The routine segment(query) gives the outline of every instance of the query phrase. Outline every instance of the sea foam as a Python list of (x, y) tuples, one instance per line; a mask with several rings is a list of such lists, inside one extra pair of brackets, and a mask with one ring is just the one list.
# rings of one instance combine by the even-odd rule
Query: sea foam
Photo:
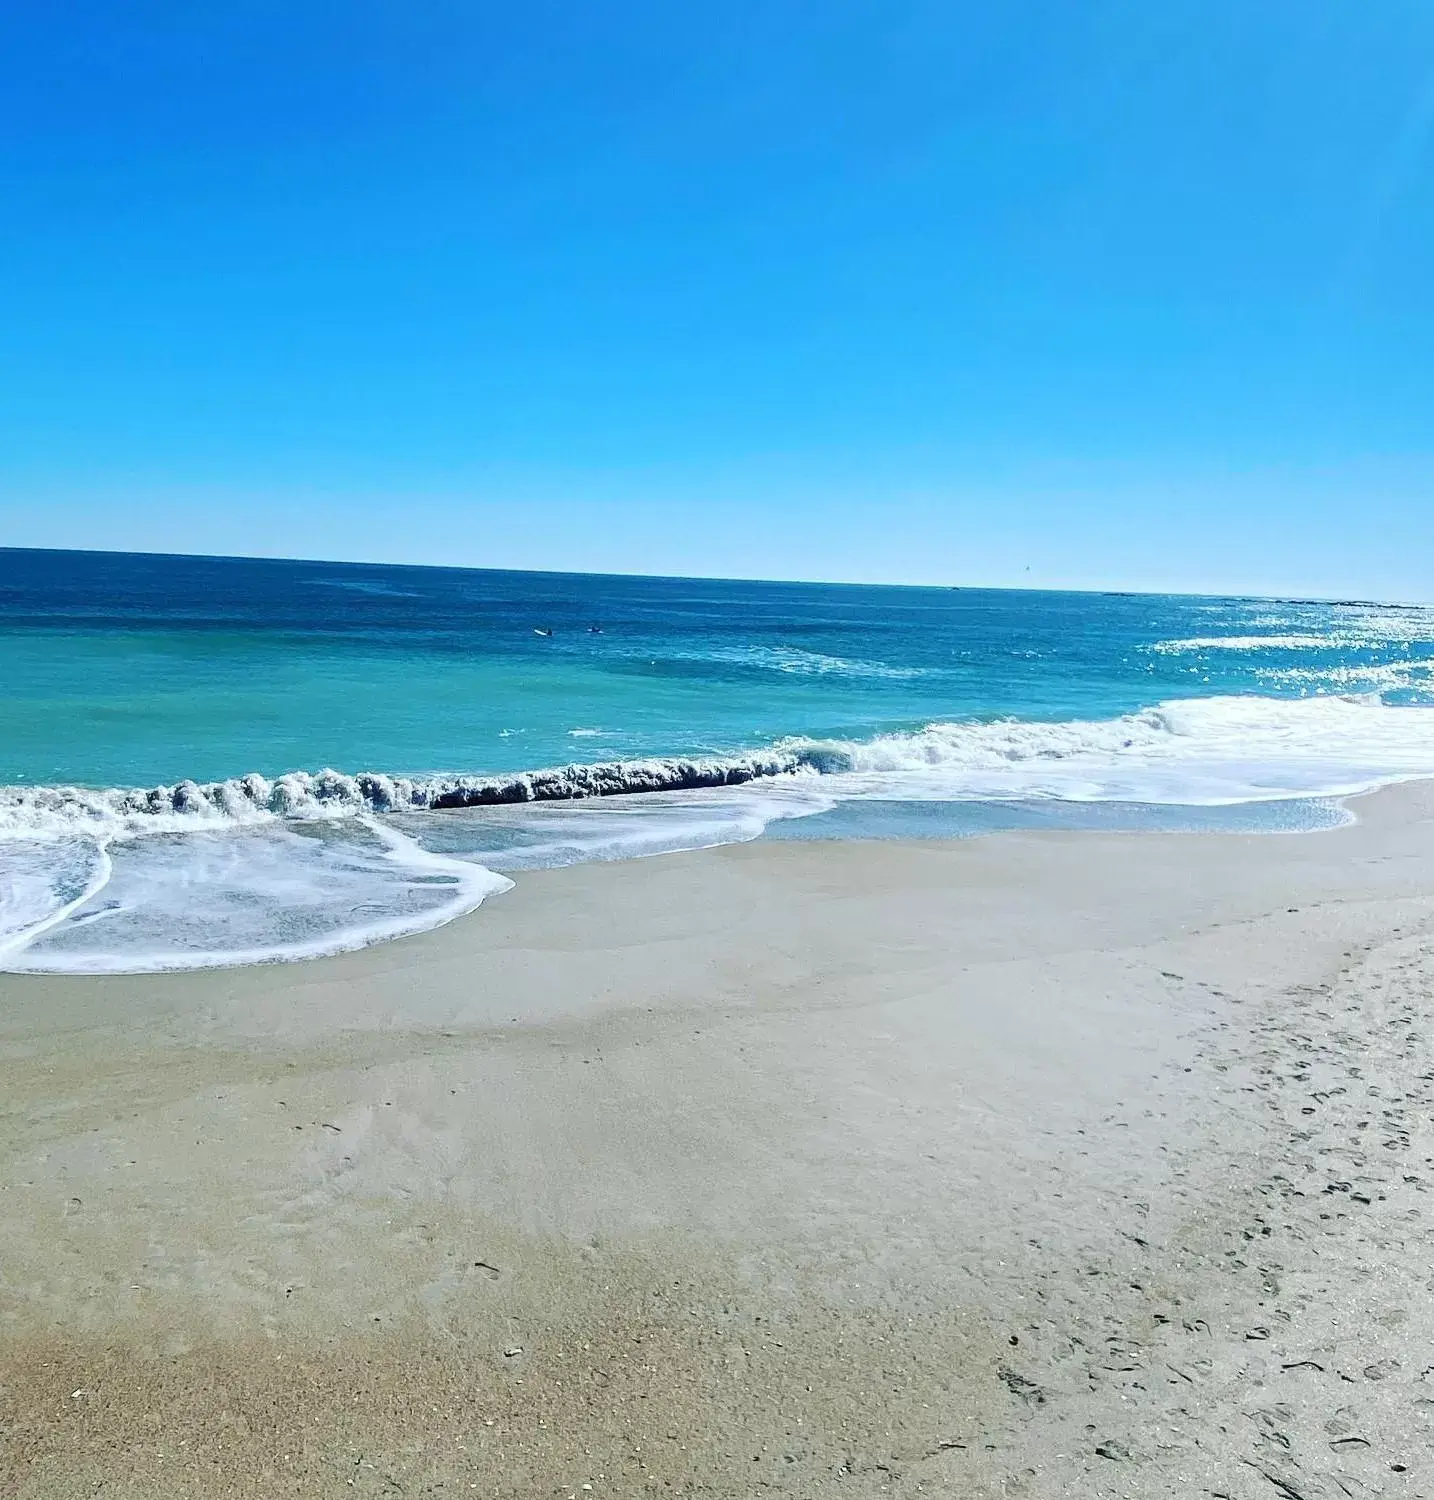
[(527, 804), (730, 787), (800, 775), (840, 776), (830, 795), (888, 795), (894, 798), (1051, 796), (1196, 804), (1290, 796), (1349, 794), (1389, 781), (1434, 774), (1434, 706), (1390, 706), (1374, 695), (1288, 699), (1233, 695), (1175, 700), (1109, 720), (994, 720), (934, 724), (862, 740), (785, 739), (765, 749), (712, 758), (666, 757), (569, 765), (495, 776), (457, 773), (422, 776), (379, 772), (295, 771), (272, 779), (256, 774), (210, 783), (187, 781), (148, 788), (11, 787), (0, 789), (0, 838), (87, 835), (100, 838), (397, 813)]
[(318, 772), (128, 789), (13, 787), (0, 791), (0, 965), (13, 969), (68, 972), (147, 971), (298, 958), (336, 952), (440, 925), (510, 886), (502, 871), (666, 852), (755, 838), (775, 819), (800, 817), (854, 801), (1084, 801), (1207, 807), (1292, 798), (1345, 796), (1392, 781), (1434, 776), (1434, 706), (1389, 706), (1377, 697), (1213, 697), (1175, 700), (1108, 720), (945, 722), (864, 739), (792, 739), (730, 756), (661, 758), (571, 765), (502, 776)]
[[(397, 832), (364, 822), (340, 836), (320, 836), (280, 826), (164, 835), (99, 849), (103, 865), (78, 898), (63, 901), (65, 883), (73, 884), (62, 841), (31, 842), (24, 851), (31, 873), (28, 929), (10, 932), (8, 950), (0, 946), (0, 963), (14, 971), (69, 973), (157, 972), (299, 959), (342, 952), (442, 925), (511, 886), (511, 880), (477, 864), (433, 854)], [(47, 880), (53, 910), (40, 909)], [(6, 860), (14, 850), (0, 846)]]
[(1391, 706), (1373, 695), (1295, 699), (1231, 696), (1175, 700), (1110, 720), (1046, 722), (1008, 719), (993, 722), (937, 723), (918, 731), (852, 742), (792, 742), (784, 748), (837, 778), (831, 794), (929, 800), (1054, 798), (1206, 805), (1296, 797), (1350, 795), (1388, 782), (1434, 775), (1434, 706)]
[(0, 789), (0, 836), (40, 837), (81, 832), (100, 837), (250, 825), (277, 820), (310, 821), (368, 814), (494, 806), (738, 785), (802, 769), (802, 752), (791, 747), (727, 757), (693, 758), (674, 757), (564, 766), (498, 776), (455, 774), (412, 776), (378, 772), (294, 771), (271, 780), (256, 773), (224, 781), (201, 783), (189, 780), (148, 788), (12, 787)]

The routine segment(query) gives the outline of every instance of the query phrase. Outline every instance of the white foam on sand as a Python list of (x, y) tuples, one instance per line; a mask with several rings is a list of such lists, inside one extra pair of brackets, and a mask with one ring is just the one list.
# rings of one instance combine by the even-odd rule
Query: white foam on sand
[(106, 884), (112, 872), (112, 863), (104, 842), (80, 837), (50, 839), (14, 839), (0, 846), (0, 957), (1, 961), (68, 917)]
[(510, 888), (512, 881), (478, 864), (431, 853), (399, 833), (366, 821), (316, 835), (277, 824), (262, 828), (160, 834), (110, 845), (108, 878), (92, 883), (79, 899), (64, 900), (69, 867), (44, 860), (46, 846), (36, 843), (26, 853), (35, 871), (20, 915), (29, 925), (13, 935), (0, 963), (12, 971), (87, 974), (195, 969), (314, 957), (346, 951), (438, 926), (475, 908), (488, 896)]

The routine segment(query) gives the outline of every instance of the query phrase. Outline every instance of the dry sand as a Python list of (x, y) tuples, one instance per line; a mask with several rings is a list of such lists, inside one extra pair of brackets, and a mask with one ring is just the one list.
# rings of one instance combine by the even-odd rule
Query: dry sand
[(1434, 788), (1414, 785), (1362, 800), (1358, 827), (1300, 836), (1012, 835), (944, 844), (767, 844), (525, 876), (515, 891), (442, 931), (336, 960), (201, 975), (95, 980), (0, 978), (0, 1495), (36, 1500), (237, 1496), (1228, 1496), (1235, 1500), (1434, 1495), (1434, 1046)]

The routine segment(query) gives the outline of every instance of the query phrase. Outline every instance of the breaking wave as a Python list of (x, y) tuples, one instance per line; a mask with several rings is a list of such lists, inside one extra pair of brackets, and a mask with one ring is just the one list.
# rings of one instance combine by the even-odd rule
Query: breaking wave
[[(800, 775), (831, 777), (831, 795), (887, 795), (894, 798), (1051, 796), (1116, 800), (1144, 790), (1145, 800), (1191, 804), (1317, 794), (1342, 795), (1393, 780), (1434, 775), (1434, 705), (1389, 706), (1374, 694), (1283, 699), (1247, 696), (1175, 700), (1109, 720), (943, 722), (863, 740), (788, 738), (764, 749), (727, 756), (654, 758), (569, 765), (509, 774), (412, 776), (377, 772), (295, 771), (272, 779), (256, 774), (206, 784), (188, 780), (149, 788), (94, 790), (70, 786), (0, 788), (0, 838), (84, 835), (108, 840), (153, 832), (180, 832), (412, 812), (428, 812), (738, 787), (753, 782)], [(1210, 780), (1217, 772), (1224, 791), (1212, 798)]]
[(1348, 795), (1390, 782), (1434, 775), (1434, 706), (1391, 705), (1373, 695), (1278, 699), (1249, 695), (1174, 700), (1111, 720), (1044, 722), (1009, 719), (982, 723), (936, 723), (914, 733), (878, 736), (870, 741), (794, 747), (805, 762), (841, 776), (847, 795), (883, 795), (899, 789), (904, 797), (985, 799), (1051, 797), (1068, 800), (1143, 801), (1166, 804), (1209, 805), (1316, 795)]
[(1392, 705), (1373, 696), (1284, 699), (1251, 696), (1181, 699), (1106, 720), (948, 722), (862, 739), (794, 738), (742, 754), (578, 764), (504, 775), (303, 772), (131, 789), (0, 788), (0, 966), (48, 972), (134, 972), (305, 957), (349, 949), (442, 924), (511, 884), (497, 869), (624, 857), (756, 838), (772, 820), (818, 813), (844, 801), (1064, 801), (1206, 806), (1350, 795), (1388, 782), (1434, 776), (1434, 705)]
[(142, 789), (93, 790), (71, 786), (0, 788), (0, 837), (42, 837), (79, 832), (106, 839), (160, 831), (180, 832), (259, 824), (279, 820), (309, 821), (373, 814), (448, 810), (733, 786), (797, 771), (821, 759), (821, 751), (776, 748), (747, 755), (706, 758), (659, 758), (569, 766), (496, 776), (452, 774), (421, 777), (369, 772), (350, 774), (328, 769), (315, 773), (296, 771), (271, 779), (255, 774), (218, 782), (184, 781)]

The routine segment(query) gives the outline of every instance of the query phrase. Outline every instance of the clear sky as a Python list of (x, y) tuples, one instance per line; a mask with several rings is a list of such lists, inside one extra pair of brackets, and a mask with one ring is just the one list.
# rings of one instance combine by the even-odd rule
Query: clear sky
[(660, 3), (337, 3), (53, 3), (0, 6), (0, 543), (292, 555), (503, 566), (931, 582), (1210, 589), (1434, 598), (1434, 8), (1424, 0), (1080, 0)]

